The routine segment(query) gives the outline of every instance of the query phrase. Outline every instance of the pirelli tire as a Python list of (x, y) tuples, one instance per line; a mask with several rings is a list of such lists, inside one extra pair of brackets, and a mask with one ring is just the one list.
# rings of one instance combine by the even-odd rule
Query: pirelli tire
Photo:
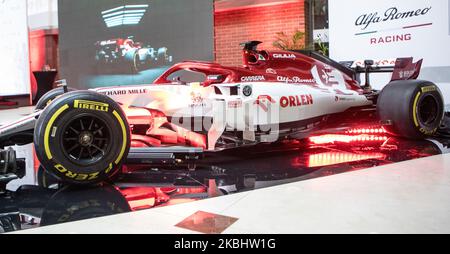
[(444, 102), (442, 94), (439, 88), (434, 84), (428, 81), (416, 80), (410, 80), (406, 81), (396, 81), (392, 82), (385, 87), (380, 94), (377, 102), (378, 114), (380, 119), (388, 133), (397, 136), (414, 139), (421, 139), (432, 136), (437, 132), (442, 122), (444, 115)]
[[(59, 87), (54, 89), (53, 89), (42, 96), (37, 103), (35, 107), (36, 110), (42, 110), (47, 106), (54, 100), (58, 97), (64, 94), (64, 89), (63, 87)], [(75, 89), (69, 88), (68, 87), (68, 91), (75, 91)]]
[(92, 91), (75, 91), (60, 96), (47, 106), (40, 116), (36, 124), (34, 135), (34, 144), (37, 156), (41, 164), (48, 173), (65, 183), (74, 184), (95, 184), (110, 179), (119, 171), (128, 154), (130, 146), (130, 130), (125, 116), (119, 105), (108, 97)]

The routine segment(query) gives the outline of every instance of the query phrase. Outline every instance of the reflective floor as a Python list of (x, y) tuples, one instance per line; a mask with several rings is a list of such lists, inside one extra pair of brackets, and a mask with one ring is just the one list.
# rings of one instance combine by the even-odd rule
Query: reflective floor
[[(281, 144), (264, 145), (206, 155), (205, 159), (197, 162), (195, 172), (184, 167), (166, 168), (132, 165), (127, 165), (126, 173), (122, 174), (112, 183), (94, 187), (72, 187), (53, 184), (49, 180), (43, 181), (44, 174), (38, 174), (38, 182), (34, 185), (24, 185), (14, 192), (5, 192), (0, 194), (0, 232), (8, 232), (80, 220), (189, 202), (283, 184), (327, 176), (434, 155), (450, 153), (446, 142), (437, 140), (421, 141), (404, 140), (393, 138), (378, 138), (350, 139), (343, 137), (325, 136), (318, 139), (300, 142), (288, 142)], [(223, 224), (233, 224), (233, 218), (223, 218)], [(189, 228), (193, 221), (186, 220), (181, 226)], [(48, 182), (49, 188), (38, 186), (42, 182)]]

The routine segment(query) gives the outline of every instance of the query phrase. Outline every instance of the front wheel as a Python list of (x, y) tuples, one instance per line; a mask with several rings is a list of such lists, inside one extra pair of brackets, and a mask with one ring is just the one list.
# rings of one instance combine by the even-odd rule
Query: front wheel
[(109, 179), (119, 171), (123, 162), (126, 158), (130, 147), (130, 130), (125, 116), (119, 105), (109, 97), (90, 91), (78, 91), (68, 93), (59, 97), (43, 110), (36, 124), (34, 136), (34, 141), (37, 157), (47, 172), (63, 182), (74, 184), (88, 184), (97, 183)]

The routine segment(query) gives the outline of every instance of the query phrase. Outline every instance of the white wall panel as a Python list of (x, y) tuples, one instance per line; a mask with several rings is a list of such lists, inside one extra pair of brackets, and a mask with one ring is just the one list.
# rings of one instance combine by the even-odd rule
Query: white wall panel
[(0, 48), (1, 52), (0, 65), (0, 96), (9, 95), (22, 95), (30, 93), (30, 78), (29, 55), (28, 30), (27, 19), (27, 9), (26, 0), (0, 0)]

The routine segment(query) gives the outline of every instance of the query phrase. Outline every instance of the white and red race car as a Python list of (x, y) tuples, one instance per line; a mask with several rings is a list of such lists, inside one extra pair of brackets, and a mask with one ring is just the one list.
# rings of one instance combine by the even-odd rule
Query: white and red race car
[[(444, 117), (444, 102), (439, 88), (431, 82), (417, 80), (422, 62), (413, 63), (412, 58), (398, 59), (390, 66), (365, 60), (362, 64), (347, 63), (341, 64), (314, 52), (266, 51), (257, 49), (259, 42), (253, 41), (244, 44), (243, 56), (244, 64), (238, 67), (228, 67), (215, 63), (191, 61), (179, 63), (170, 68), (152, 84), (136, 86), (99, 88), (86, 91), (68, 91), (67, 86), (55, 89), (42, 98), (38, 104), (36, 113), (24, 119), (0, 128), (0, 143), (2, 147), (34, 142), (38, 159), (47, 172), (65, 182), (80, 184), (94, 183), (110, 178), (121, 170), (123, 163), (153, 163), (158, 160), (180, 162), (196, 158), (205, 151), (217, 152), (226, 149), (289, 139), (304, 140), (312, 136), (343, 133), (365, 126), (369, 133), (355, 133), (355, 135), (364, 135), (380, 131), (407, 138), (425, 138), (437, 134)], [(393, 72), (392, 80), (381, 92), (373, 90), (370, 85), (369, 74), (375, 72)], [(359, 77), (363, 72), (366, 77), (365, 84), (360, 84)]]

